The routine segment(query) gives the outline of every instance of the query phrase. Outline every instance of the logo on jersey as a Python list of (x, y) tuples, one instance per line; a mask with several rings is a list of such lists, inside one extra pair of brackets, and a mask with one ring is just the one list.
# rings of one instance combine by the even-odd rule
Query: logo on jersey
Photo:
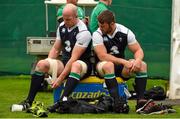
[(110, 54), (119, 54), (118, 47), (116, 46), (111, 46), (113, 47), (109, 50), (111, 51)]
[(74, 36), (78, 33), (74, 32)]
[(122, 42), (122, 38), (120, 37), (119, 36), (119, 41)]
[(78, 44), (82, 46), (83, 44), (84, 43), (78, 42)]
[(108, 41), (108, 37), (107, 39), (106, 35), (103, 39), (104, 41)]
[(65, 40), (66, 47), (65, 45), (65, 50), (68, 52), (70, 52), (72, 48), (71, 49), (71, 44), (69, 40), (67, 40), (66, 42)]
[(62, 31), (62, 33), (65, 33), (65, 28), (63, 28)]

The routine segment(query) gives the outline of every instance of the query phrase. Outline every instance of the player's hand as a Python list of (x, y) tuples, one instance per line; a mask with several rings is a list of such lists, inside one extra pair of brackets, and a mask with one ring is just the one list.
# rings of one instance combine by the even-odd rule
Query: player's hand
[(130, 72), (133, 72), (140, 71), (141, 66), (142, 62), (140, 59), (135, 59), (137, 60), (130, 60), (130, 63), (131, 61), (133, 65), (132, 66)]
[(132, 62), (125, 60), (124, 67), (128, 69), (131, 69), (133, 65)]
[(124, 63), (124, 68), (126, 69), (127, 73), (130, 73), (130, 71), (133, 65), (132, 62), (125, 60)]
[(56, 88), (60, 86), (62, 82), (60, 79), (56, 79), (56, 80), (52, 82), (51, 87), (52, 88)]

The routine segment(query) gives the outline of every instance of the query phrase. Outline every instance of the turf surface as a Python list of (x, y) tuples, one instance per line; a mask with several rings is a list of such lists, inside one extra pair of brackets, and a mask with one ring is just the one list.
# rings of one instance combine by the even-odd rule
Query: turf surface
[[(10, 106), (15, 103), (19, 103), (21, 101), (26, 98), (28, 92), (30, 80), (30, 76), (23, 76), (19, 75), (21, 76), (1, 76), (0, 79), (0, 118), (33, 118), (33, 115), (28, 113), (22, 112), (11, 112), (10, 110)], [(130, 110), (129, 114), (57, 114), (51, 113), (48, 114), (48, 118), (179, 118), (180, 116), (180, 106), (178, 105), (173, 107), (176, 109), (177, 113), (160, 115), (140, 115), (135, 113), (135, 101), (133, 100), (129, 100)], [(48, 106), (52, 104), (53, 100), (52, 96), (52, 92), (39, 92), (37, 96), (36, 95), (36, 100), (38, 100), (44, 102), (45, 106)], [(154, 85), (160, 85), (164, 87), (167, 83), (167, 81), (161, 80), (148, 80), (148, 84), (147, 88), (149, 88), (153, 86)], [(133, 80), (130, 80), (127, 82), (130, 90), (132, 88), (131, 83), (132, 85)]]

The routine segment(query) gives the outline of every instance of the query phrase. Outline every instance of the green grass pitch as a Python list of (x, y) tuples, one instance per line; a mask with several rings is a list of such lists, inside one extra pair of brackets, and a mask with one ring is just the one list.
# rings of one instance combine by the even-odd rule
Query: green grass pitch
[[(28, 92), (30, 81), (30, 76), (0, 76), (0, 118), (34, 118), (32, 114), (23, 112), (11, 112), (10, 110), (10, 106), (15, 103), (19, 103), (21, 101), (26, 98)], [(130, 106), (130, 110), (129, 114), (62, 114), (50, 113), (48, 114), (48, 118), (179, 118), (180, 116), (180, 105), (174, 106), (174, 109), (176, 109), (177, 113), (160, 115), (140, 115), (135, 113), (135, 100), (129, 100), (128, 102)], [(53, 103), (52, 92), (39, 92), (35, 100), (41, 101), (44, 102), (45, 106), (48, 106), (52, 104)], [(147, 88), (149, 88), (154, 85), (158, 85), (165, 86), (167, 82), (168, 81), (160, 80), (148, 80), (148, 84)], [(127, 82), (130, 89), (131, 89), (132, 80), (130, 80)]]

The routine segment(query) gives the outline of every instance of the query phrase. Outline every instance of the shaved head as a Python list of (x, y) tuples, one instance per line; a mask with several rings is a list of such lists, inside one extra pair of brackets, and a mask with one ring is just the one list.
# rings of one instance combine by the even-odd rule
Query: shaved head
[(71, 4), (66, 4), (63, 10), (63, 18), (64, 22), (67, 27), (71, 27), (75, 25), (76, 24), (78, 20), (77, 15), (77, 7), (74, 5), (70, 3)]
[(63, 15), (68, 16), (73, 16), (77, 17), (77, 7), (74, 5), (70, 3), (68, 4), (66, 4), (63, 10)]

